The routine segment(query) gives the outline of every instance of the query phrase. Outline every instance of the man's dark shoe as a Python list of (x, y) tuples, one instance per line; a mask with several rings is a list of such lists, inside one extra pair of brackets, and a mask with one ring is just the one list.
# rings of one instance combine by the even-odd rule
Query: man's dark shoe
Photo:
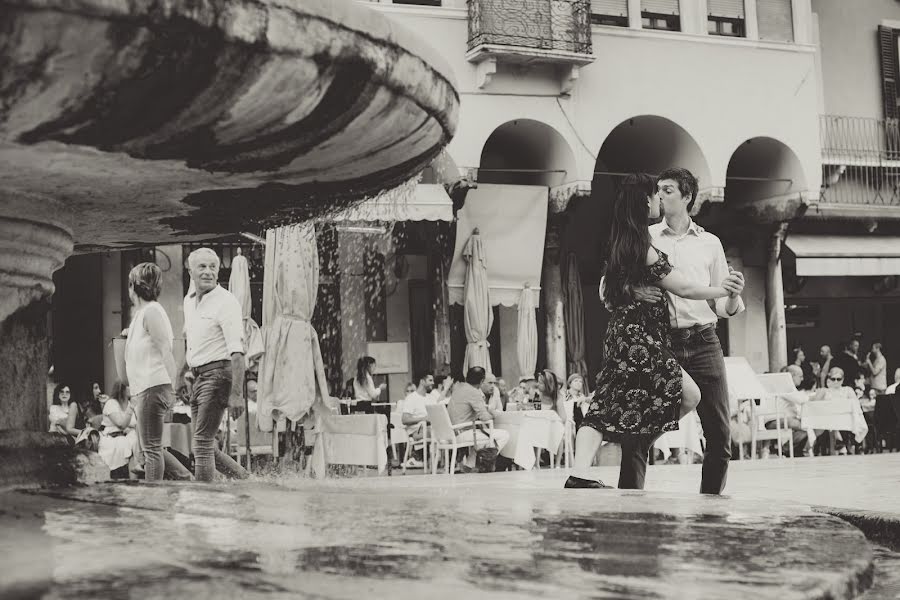
[(563, 488), (573, 488), (596, 489), (612, 489), (612, 486), (607, 485), (600, 480), (585, 479), (580, 477), (570, 476), (566, 481)]

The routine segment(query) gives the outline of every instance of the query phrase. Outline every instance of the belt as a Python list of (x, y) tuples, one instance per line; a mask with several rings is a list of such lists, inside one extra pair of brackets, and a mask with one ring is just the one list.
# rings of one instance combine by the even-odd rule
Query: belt
[(213, 361), (197, 367), (192, 367), (191, 370), (192, 373), (195, 377), (203, 373), (213, 370), (213, 369), (224, 368), (231, 365), (231, 361), (223, 359), (224, 360)]
[(685, 328), (672, 328), (670, 331), (672, 335), (683, 339), (687, 339), (702, 332), (715, 328), (715, 324), (698, 324)]

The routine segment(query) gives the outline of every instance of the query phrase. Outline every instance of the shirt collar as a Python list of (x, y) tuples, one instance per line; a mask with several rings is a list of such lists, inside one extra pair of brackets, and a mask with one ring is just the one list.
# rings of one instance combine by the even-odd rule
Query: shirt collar
[[(689, 219), (689, 226), (685, 235), (693, 233), (692, 234), (699, 237), (705, 230), (702, 226), (699, 225), (691, 219)], [(662, 227), (662, 234), (675, 236), (679, 235), (674, 230), (670, 228), (666, 220), (664, 218), (659, 225)]]
[[(217, 283), (216, 287), (211, 290), (204, 296), (208, 296), (218, 291), (218, 289), (222, 287)], [(197, 297), (197, 293), (196, 289), (187, 296), (191, 299), (195, 301)]]

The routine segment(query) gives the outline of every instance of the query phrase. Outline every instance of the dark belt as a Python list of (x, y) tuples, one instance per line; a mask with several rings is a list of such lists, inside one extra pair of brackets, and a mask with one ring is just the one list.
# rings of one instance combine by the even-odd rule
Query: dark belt
[(715, 324), (699, 324), (685, 328), (672, 328), (670, 332), (673, 338), (685, 340), (699, 334), (704, 331), (715, 329)]
[(227, 367), (231, 365), (231, 360), (224, 360), (213, 361), (197, 367), (192, 367), (191, 370), (192, 373), (195, 377), (203, 373), (216, 369), (223, 368)]

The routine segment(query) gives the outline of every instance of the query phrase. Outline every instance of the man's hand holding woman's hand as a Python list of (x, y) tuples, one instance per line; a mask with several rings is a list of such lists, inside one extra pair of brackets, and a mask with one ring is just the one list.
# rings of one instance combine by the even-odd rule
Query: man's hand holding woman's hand
[(730, 297), (735, 298), (741, 295), (745, 284), (743, 274), (729, 267), (729, 274), (723, 281), (721, 285), (723, 288), (729, 292)]

